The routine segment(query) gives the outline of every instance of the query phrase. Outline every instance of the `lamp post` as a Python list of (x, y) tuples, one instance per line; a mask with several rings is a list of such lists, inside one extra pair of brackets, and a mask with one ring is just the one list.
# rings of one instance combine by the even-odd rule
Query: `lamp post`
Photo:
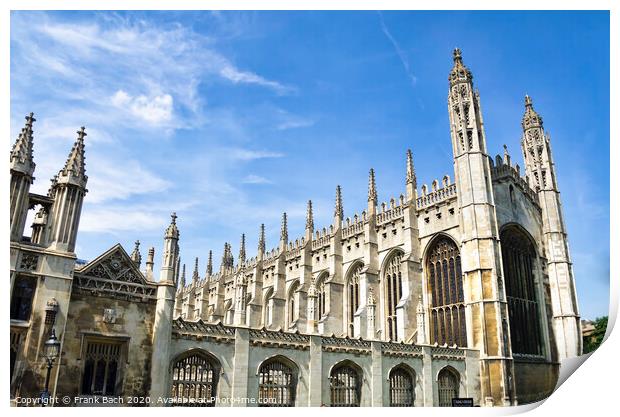
[(49, 387), (49, 382), (51, 371), (55, 361), (59, 355), (60, 347), (60, 342), (57, 338), (55, 333), (55, 329), (52, 328), (52, 331), (50, 337), (44, 344), (43, 356), (47, 363), (47, 371), (45, 383), (45, 388), (41, 395), (42, 403), (43, 407), (50, 398)]

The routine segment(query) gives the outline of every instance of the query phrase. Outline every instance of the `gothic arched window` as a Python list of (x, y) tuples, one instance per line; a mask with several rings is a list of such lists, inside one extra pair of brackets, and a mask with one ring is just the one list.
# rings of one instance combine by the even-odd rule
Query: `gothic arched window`
[(200, 352), (196, 352), (183, 357), (174, 363), (172, 370), (172, 383), (171, 396), (173, 399), (173, 405), (180, 406), (214, 406), (219, 373), (219, 364), (208, 356)]
[(326, 312), (326, 287), (325, 282), (328, 276), (327, 274), (323, 274), (318, 280), (316, 285), (317, 295), (317, 312), (318, 320), (325, 316)]
[(292, 327), (298, 318), (298, 309), (296, 297), (296, 293), (299, 286), (299, 282), (294, 282), (289, 289), (289, 293), (287, 301), (287, 307), (288, 315), (287, 326)]
[(401, 299), (402, 293), (402, 274), (401, 270), (402, 252), (398, 252), (391, 257), (385, 269), (385, 276), (386, 322), (387, 336), (389, 340), (395, 341), (399, 340), (397, 321), (396, 307)]
[(414, 405), (414, 379), (412, 373), (410, 372), (402, 366), (398, 366), (392, 370), (389, 375), (390, 395), (390, 407), (410, 407)]
[(459, 394), (459, 377), (456, 372), (448, 368), (444, 368), (439, 372), (438, 379), (439, 403), (439, 407), (452, 407), (452, 398), (458, 398)]
[(514, 353), (542, 355), (542, 344), (540, 319), (535, 280), (533, 271), (536, 253), (533, 245), (527, 235), (516, 226), (505, 228), (500, 234), (503, 267), (510, 326), (511, 346)]
[(270, 326), (272, 323), (272, 313), (271, 311), (272, 307), (272, 303), (271, 299), (273, 295), (274, 291), (272, 286), (267, 291), (267, 292), (264, 298), (263, 305), (263, 326), (266, 327)]
[(428, 284), (431, 295), (431, 343), (445, 344), (466, 347), (467, 343), (466, 323), (461, 266), (461, 260), (458, 247), (451, 239), (441, 236), (433, 244), (429, 250), (426, 263)]
[(334, 367), (330, 374), (330, 405), (333, 407), (360, 407), (361, 377), (358, 371), (350, 364), (346, 362)]
[(293, 367), (280, 358), (276, 357), (266, 361), (259, 367), (259, 406), (291, 407), (295, 405), (296, 375)]
[(354, 337), (354, 321), (355, 313), (359, 307), (359, 287), (360, 275), (363, 265), (359, 264), (353, 271), (348, 280), (347, 287), (347, 310), (348, 314), (347, 321), (347, 332), (349, 336)]

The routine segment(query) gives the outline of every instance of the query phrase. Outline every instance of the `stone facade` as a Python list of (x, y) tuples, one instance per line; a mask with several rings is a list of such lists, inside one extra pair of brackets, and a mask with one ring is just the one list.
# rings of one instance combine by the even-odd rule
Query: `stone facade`
[[(11, 153), (11, 378), (12, 396), (34, 394), (42, 385), (41, 347), (53, 326), (62, 341), (62, 354), (52, 375), (51, 387), (56, 394), (76, 397), (141, 396), (149, 399), (135, 405), (162, 405), (199, 399), (218, 406), (255, 405), (268, 399), (281, 405), (448, 406), (452, 398), (466, 397), (483, 406), (511, 405), (543, 399), (554, 389), (561, 360), (581, 353), (580, 325), (575, 286), (549, 138), (528, 96), (523, 123), (524, 175), (506, 151), (492, 160), (487, 151), (480, 97), (457, 49), (449, 79), (448, 104), (454, 161), (454, 182), (448, 175), (418, 189), (412, 152), (405, 154), (405, 193), (378, 203), (374, 169), (370, 169), (367, 208), (345, 219), (340, 186), (336, 190), (333, 224), (315, 229), (312, 206), (309, 200), (304, 235), (290, 240), (284, 213), (278, 246), (268, 251), (262, 225), (256, 257), (247, 257), (243, 235), (236, 261), (227, 242), (219, 269), (215, 270), (210, 253), (205, 274), (200, 273), (197, 258), (189, 283), (179, 255), (179, 233), (175, 214), (165, 233), (160, 280), (153, 279), (154, 249), (149, 250), (144, 270), (138, 242), (130, 256), (119, 244), (85, 265), (76, 265), (75, 242), (87, 178), (84, 169), (84, 128), (80, 132), (65, 167), (53, 181), (48, 197), (28, 193), (33, 173), (33, 116), (29, 118)], [(40, 204), (30, 240), (21, 239), (27, 210)], [(54, 308), (54, 321), (47, 317)]]

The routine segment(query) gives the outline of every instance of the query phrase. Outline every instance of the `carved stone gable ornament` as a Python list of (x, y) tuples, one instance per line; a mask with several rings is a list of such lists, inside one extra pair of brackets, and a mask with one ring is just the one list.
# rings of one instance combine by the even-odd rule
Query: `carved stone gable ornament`
[(113, 324), (116, 322), (117, 316), (117, 312), (115, 309), (111, 308), (105, 308), (103, 314), (103, 319), (104, 323)]

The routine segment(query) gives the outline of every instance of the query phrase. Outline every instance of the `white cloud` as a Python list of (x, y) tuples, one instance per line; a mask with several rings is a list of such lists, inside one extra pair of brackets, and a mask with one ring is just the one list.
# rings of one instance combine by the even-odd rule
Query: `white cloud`
[(406, 54), (402, 49), (399, 44), (388, 29), (383, 17), (382, 13), (380, 11), (378, 12), (380, 20), (381, 28), (383, 32), (391, 43), (395, 50), (402, 64), (406, 74), (410, 79), (413, 86), (417, 83), (417, 78), (412, 71), (410, 65), (408, 58)]
[(157, 125), (171, 120), (173, 109), (173, 99), (171, 95), (167, 94), (147, 96), (141, 95), (134, 97), (122, 90), (118, 90), (111, 98), (112, 104), (118, 108), (130, 111), (131, 114), (149, 123)]
[(240, 71), (229, 63), (226, 63), (220, 70), (220, 75), (236, 84), (238, 83), (253, 84), (271, 88), (279, 94), (286, 94), (295, 90), (291, 87), (285, 86), (278, 82), (268, 80), (254, 73), (245, 71)]
[(242, 181), (242, 183), (247, 184), (270, 184), (273, 182), (266, 178), (254, 174), (250, 174), (245, 177)]
[(132, 160), (119, 160), (118, 158), (111, 160), (100, 158), (93, 158), (96, 160), (91, 164), (87, 164), (87, 168), (89, 176), (89, 182), (88, 186), (89, 190), (87, 201), (90, 203), (101, 203), (110, 200), (124, 200), (136, 195), (143, 195), (153, 193), (160, 193), (169, 188), (172, 184), (146, 169), (138, 161)]
[(277, 158), (284, 157), (283, 153), (269, 151), (265, 151), (244, 149), (233, 149), (229, 155), (234, 159), (245, 161), (268, 158)]

